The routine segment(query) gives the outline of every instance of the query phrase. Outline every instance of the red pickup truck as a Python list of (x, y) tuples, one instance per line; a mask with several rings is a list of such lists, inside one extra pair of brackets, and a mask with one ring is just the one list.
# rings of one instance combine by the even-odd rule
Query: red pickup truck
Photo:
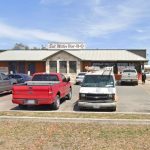
[(12, 102), (18, 104), (21, 109), (25, 109), (30, 105), (44, 105), (48, 104), (52, 106), (52, 108), (56, 110), (59, 109), (60, 103), (60, 99), (66, 97), (69, 99), (71, 99), (72, 95), (72, 89), (69, 76), (67, 79), (63, 74), (59, 73), (37, 73), (33, 75), (32, 81), (27, 81), (26, 83), (18, 85), (14, 85), (13, 87), (12, 94)]

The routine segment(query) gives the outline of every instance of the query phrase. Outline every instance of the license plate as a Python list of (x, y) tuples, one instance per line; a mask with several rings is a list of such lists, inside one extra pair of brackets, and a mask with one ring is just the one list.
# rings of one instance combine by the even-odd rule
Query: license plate
[(92, 107), (95, 109), (99, 109), (101, 107), (96, 105)]
[(33, 104), (31, 105), (36, 104), (36, 101), (34, 100), (26, 100), (25, 103), (28, 104)]

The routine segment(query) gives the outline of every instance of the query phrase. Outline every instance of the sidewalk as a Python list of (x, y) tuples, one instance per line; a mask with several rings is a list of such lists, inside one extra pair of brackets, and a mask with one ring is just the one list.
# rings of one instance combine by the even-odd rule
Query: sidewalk
[(138, 80), (138, 83), (143, 85), (150, 85), (150, 80), (145, 80), (145, 84), (142, 84), (142, 81), (140, 80)]

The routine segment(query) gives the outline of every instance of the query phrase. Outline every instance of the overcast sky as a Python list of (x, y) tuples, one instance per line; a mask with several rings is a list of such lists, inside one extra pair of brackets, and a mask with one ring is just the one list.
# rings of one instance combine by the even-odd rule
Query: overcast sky
[(49, 41), (62, 42), (84, 42), (87, 46), (87, 48), (114, 49), (138, 48), (147, 49), (149, 54), (150, 46), (150, 0), (141, 0), (0, 0), (0, 49), (7, 49), (12, 48), (15, 43), (19, 43), (21, 42), (27, 45), (40, 47), (42, 45), (46, 45)]

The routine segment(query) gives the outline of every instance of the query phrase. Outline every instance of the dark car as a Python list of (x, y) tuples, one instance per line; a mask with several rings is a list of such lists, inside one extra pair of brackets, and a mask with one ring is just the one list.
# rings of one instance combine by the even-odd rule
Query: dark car
[(23, 83), (27, 81), (30, 81), (31, 80), (31, 76), (27, 75), (27, 74), (18, 73), (16, 74), (9, 74), (9, 78), (12, 79), (12, 78), (17, 80), (17, 83)]

